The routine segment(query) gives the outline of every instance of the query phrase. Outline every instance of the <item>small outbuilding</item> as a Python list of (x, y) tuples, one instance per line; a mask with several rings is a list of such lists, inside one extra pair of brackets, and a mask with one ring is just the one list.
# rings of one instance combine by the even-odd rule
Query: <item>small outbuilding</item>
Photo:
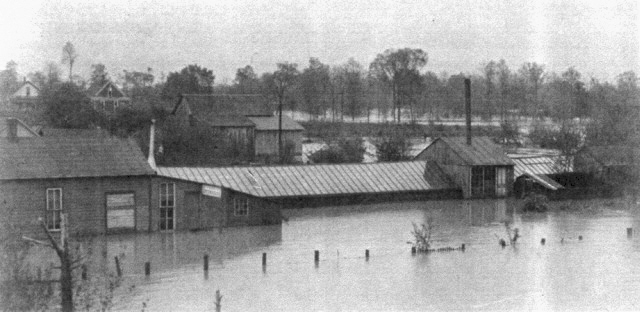
[(505, 197), (510, 195), (513, 183), (514, 162), (507, 156), (502, 147), (495, 143), (488, 137), (441, 137), (436, 139), (414, 158), (417, 160), (425, 160), (441, 168), (462, 190), (464, 198), (486, 198)]

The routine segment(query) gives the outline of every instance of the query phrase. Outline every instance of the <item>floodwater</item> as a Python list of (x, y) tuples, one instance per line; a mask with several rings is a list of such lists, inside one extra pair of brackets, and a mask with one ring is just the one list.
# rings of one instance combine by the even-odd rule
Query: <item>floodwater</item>
[[(222, 311), (406, 310), (640, 310), (640, 233), (629, 239), (626, 228), (640, 229), (640, 217), (633, 210), (605, 200), (562, 203), (572, 208), (590, 206), (587, 210), (533, 214), (516, 213), (513, 208), (523, 203), (509, 200), (460, 201), (456, 200), (398, 203), (291, 210), (284, 211), (289, 220), (280, 226), (235, 228), (198, 232), (158, 233), (145, 235), (111, 236), (96, 243), (110, 270), (114, 270), (113, 256), (120, 255), (125, 284), (116, 293), (114, 310), (141, 310), (145, 302), (145, 311), (214, 311), (216, 290), (220, 290)], [(464, 243), (466, 250), (413, 255), (407, 242), (412, 240), (412, 223), (425, 224), (429, 218), (433, 219), (433, 247), (458, 247)], [(499, 238), (506, 238), (505, 220), (520, 231), (521, 236), (516, 245), (503, 248), (497, 243)], [(206, 252), (210, 260), (208, 275), (203, 272), (203, 256)], [(144, 277), (144, 262), (151, 262), (151, 276)], [(319, 251), (320, 261), (314, 264), (314, 249)], [(261, 265), (263, 252), (267, 254), (267, 267)], [(370, 259), (365, 259), (365, 249), (370, 250)]]

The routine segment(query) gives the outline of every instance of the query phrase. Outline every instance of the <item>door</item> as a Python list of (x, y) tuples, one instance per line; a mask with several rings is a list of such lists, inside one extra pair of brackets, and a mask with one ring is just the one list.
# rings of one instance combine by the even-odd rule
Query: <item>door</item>
[(184, 208), (187, 224), (187, 228), (191, 230), (202, 229), (200, 218), (201, 220), (200, 192), (185, 192)]

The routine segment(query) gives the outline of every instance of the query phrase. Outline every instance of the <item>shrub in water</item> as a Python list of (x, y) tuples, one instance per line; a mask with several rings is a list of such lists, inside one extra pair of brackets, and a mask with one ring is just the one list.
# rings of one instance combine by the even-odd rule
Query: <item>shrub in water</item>
[(545, 212), (548, 210), (548, 199), (545, 195), (539, 194), (532, 194), (528, 196), (527, 196), (524, 201), (524, 208), (523, 206), (524, 211)]

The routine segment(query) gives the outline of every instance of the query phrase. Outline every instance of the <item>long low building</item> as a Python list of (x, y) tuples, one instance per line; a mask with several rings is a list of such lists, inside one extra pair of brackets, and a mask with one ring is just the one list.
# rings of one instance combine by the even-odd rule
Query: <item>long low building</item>
[[(164, 211), (161, 206), (160, 229), (195, 229), (212, 227), (220, 225), (251, 225), (280, 223), (280, 209), (327, 205), (377, 202), (390, 200), (458, 198), (462, 196), (459, 188), (436, 165), (428, 165), (424, 160), (392, 163), (278, 166), (207, 168), (187, 167), (158, 167), (155, 185), (160, 185), (158, 197), (162, 205), (167, 204)], [(172, 197), (170, 205), (162, 198)]]

